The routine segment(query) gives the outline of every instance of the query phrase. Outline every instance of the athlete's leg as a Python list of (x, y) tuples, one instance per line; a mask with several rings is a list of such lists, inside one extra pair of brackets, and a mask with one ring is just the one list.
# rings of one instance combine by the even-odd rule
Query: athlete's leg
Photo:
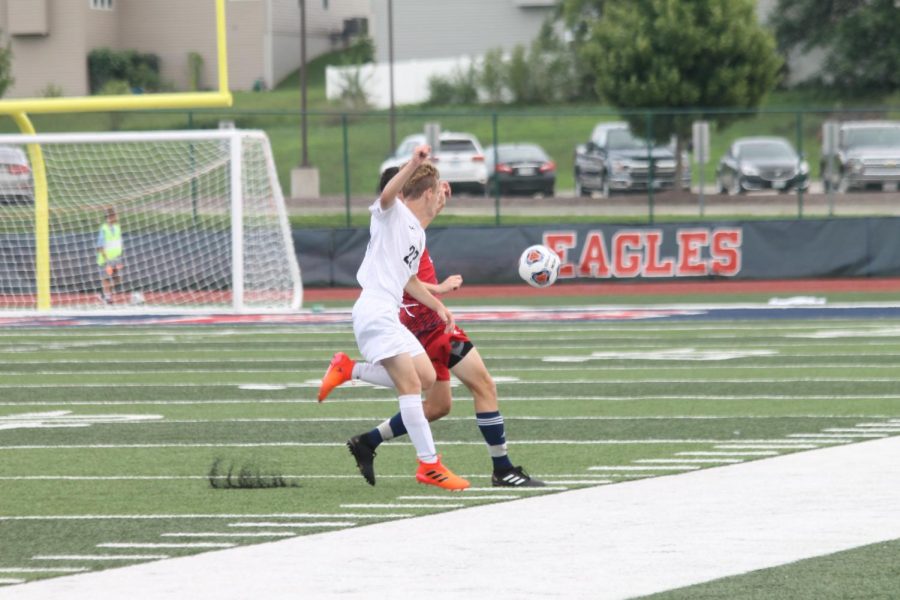
[(438, 459), (431, 431), (423, 409), (421, 391), (424, 383), (429, 387), (434, 381), (434, 370), (426, 355), (422, 353), (412, 357), (406, 352), (381, 360), (391, 377), (397, 391), (402, 419), (421, 462), (432, 463)]

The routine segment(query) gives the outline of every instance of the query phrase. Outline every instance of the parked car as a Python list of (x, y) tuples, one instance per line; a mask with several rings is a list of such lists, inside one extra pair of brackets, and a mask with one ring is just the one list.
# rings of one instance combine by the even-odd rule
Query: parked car
[(809, 164), (801, 158), (787, 139), (779, 137), (771, 137), (755, 136), (736, 139), (719, 161), (716, 170), (716, 185), (719, 192), (735, 195), (748, 191), (772, 189), (781, 192), (798, 189), (809, 189)]
[(556, 175), (556, 164), (539, 145), (528, 143), (492, 145), (485, 149), (486, 162), (488, 173), (488, 188), (491, 193), (497, 191), (501, 194), (542, 194), (550, 196), (554, 194)]
[(652, 185), (654, 189), (674, 189), (677, 180), (681, 178), (681, 187), (690, 186), (690, 176), (687, 162), (683, 160), (682, 178), (676, 176), (677, 165), (676, 156), (671, 146), (655, 145), (648, 150), (648, 142), (634, 135), (626, 122), (599, 123), (594, 129), (588, 142), (576, 147), (574, 161), (575, 192), (577, 196), (587, 196), (598, 190), (606, 198), (614, 191), (647, 190), (651, 184), (650, 170), (653, 166)]
[(821, 166), (821, 171), (826, 190), (836, 189), (842, 193), (857, 188), (894, 186), (900, 181), (900, 121), (849, 121), (841, 123), (838, 127), (836, 151), (831, 167), (831, 178), (828, 177), (829, 170), (828, 159), (824, 151)]
[[(487, 170), (484, 152), (477, 138), (472, 134), (446, 131), (440, 133), (440, 147), (432, 150), (432, 160), (439, 169), (442, 178), (450, 183), (454, 192), (461, 191), (470, 191), (477, 194), (484, 194), (487, 182)], [(410, 159), (416, 146), (426, 143), (426, 136), (422, 134), (416, 134), (405, 137), (393, 155), (381, 164), (379, 170), (379, 176), (388, 168), (401, 166)]]
[(7, 204), (33, 204), (34, 193), (32, 173), (26, 153), (21, 149), (15, 146), (0, 146), (0, 203)]

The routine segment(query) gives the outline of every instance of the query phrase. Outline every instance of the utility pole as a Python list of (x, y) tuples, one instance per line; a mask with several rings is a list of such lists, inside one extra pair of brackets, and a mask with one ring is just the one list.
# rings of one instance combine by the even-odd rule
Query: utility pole
[(388, 20), (388, 41), (389, 75), (389, 115), (390, 137), (390, 151), (393, 152), (396, 147), (396, 119), (395, 108), (394, 85), (394, 53), (393, 30), (393, 0), (387, 0)]
[(301, 90), (301, 144), (302, 148), (301, 167), (309, 167), (307, 141), (308, 143), (307, 104), (307, 70), (306, 39), (307, 35), (306, 28), (306, 4), (305, 0), (299, 0), (300, 16), (300, 48), (301, 62), (299, 74)]

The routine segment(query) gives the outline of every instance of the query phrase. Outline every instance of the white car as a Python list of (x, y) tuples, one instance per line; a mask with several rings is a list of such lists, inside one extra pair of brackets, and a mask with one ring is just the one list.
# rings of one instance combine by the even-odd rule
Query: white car
[[(488, 173), (483, 149), (477, 138), (472, 134), (445, 131), (440, 134), (440, 147), (432, 152), (432, 160), (440, 172), (441, 178), (449, 182), (453, 191), (469, 191), (476, 194), (484, 194), (486, 187)], [(400, 167), (409, 160), (415, 147), (427, 142), (425, 134), (416, 134), (405, 137), (393, 155), (383, 162), (379, 169), (379, 176), (391, 167)]]
[(0, 146), (0, 204), (33, 204), (34, 192), (31, 168), (26, 155), (22, 149), (14, 146)]

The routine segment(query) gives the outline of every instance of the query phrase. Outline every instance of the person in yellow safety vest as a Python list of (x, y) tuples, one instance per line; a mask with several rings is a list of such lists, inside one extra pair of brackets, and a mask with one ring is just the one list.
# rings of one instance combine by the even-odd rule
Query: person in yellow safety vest
[(123, 266), (122, 258), (123, 250), (121, 228), (114, 208), (110, 207), (106, 209), (106, 221), (101, 225), (97, 240), (97, 264), (100, 270), (102, 289), (101, 300), (106, 304), (112, 304), (114, 300), (114, 292), (121, 282), (121, 273)]

